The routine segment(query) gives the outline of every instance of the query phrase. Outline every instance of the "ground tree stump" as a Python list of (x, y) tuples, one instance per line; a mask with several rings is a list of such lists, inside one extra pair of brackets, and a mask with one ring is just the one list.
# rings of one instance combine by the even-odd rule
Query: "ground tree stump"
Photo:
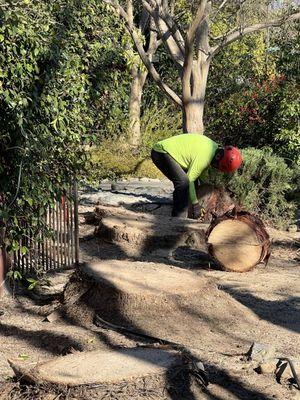
[[(187, 371), (183, 364), (183, 360), (179, 353), (169, 350), (145, 348), (124, 348), (109, 350), (98, 350), (73, 354), (28, 366), (10, 360), (9, 362), (17, 377), (23, 381), (33, 383), (59, 394), (56, 398), (63, 394), (65, 398), (80, 399), (98, 399), (111, 398), (119, 400), (146, 398), (160, 399), (165, 398), (175, 399), (172, 395), (168, 397), (168, 388), (173, 387), (178, 393), (177, 399), (185, 398), (185, 391), (189, 391), (190, 382)], [(180, 368), (182, 373), (178, 374)]]

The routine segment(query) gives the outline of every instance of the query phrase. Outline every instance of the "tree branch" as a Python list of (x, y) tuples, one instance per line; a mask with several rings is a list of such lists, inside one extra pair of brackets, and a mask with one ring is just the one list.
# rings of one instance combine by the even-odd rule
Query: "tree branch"
[(157, 33), (155, 29), (155, 24), (152, 18), (150, 21), (150, 35), (148, 48), (147, 53), (148, 56), (150, 61), (152, 62), (152, 58), (160, 44), (160, 40), (159, 42), (157, 38)]
[(133, 7), (132, 0), (127, 0), (127, 13), (128, 23), (131, 28), (133, 28), (134, 24), (133, 19), (134, 18), (133, 15)]
[(183, 99), (187, 99), (191, 97), (191, 78), (193, 63), (194, 40), (197, 30), (202, 21), (205, 16), (205, 9), (207, 4), (207, 0), (201, 0), (201, 1), (198, 7), (196, 15), (193, 21), (188, 29), (185, 42), (185, 58), (183, 70), (182, 86), (183, 94)]
[(172, 58), (178, 66), (182, 67), (184, 63), (184, 55), (182, 47), (178, 44), (178, 40), (176, 40), (176, 30), (171, 29), (165, 21), (163, 17), (162, 13), (160, 13), (160, 8), (157, 3), (155, 9), (149, 5), (149, 3), (144, 0), (142, 0), (143, 6), (149, 13), (153, 19), (160, 34), (160, 36)]
[(130, 22), (127, 14), (123, 8), (119, 4), (111, 0), (101, 0), (105, 3), (113, 6), (117, 13), (121, 16), (125, 23), (128, 31), (131, 36), (137, 50), (142, 61), (146, 67), (153, 79), (165, 94), (177, 105), (182, 106), (182, 101), (180, 97), (167, 85), (162, 81), (161, 77), (155, 68), (144, 49), (143, 44), (141, 39), (134, 28), (130, 27)]
[(228, 0), (223, 0), (221, 4), (218, 8), (214, 15), (212, 16), (211, 20), (214, 21), (214, 20), (217, 16), (219, 13), (223, 8), (226, 4)]
[(121, 17), (127, 20), (127, 14), (123, 8), (122, 8), (118, 2), (111, 0), (102, 0), (104, 3), (113, 7)]
[(210, 53), (209, 38), (209, 26), (208, 17), (210, 13), (211, 9), (211, 2), (209, 1), (206, 6), (205, 9), (205, 14), (201, 24), (198, 27), (195, 34), (195, 46), (197, 53), (197, 60), (199, 67), (202, 62), (205, 62)]
[(187, 37), (189, 37), (189, 40), (193, 41), (195, 34), (198, 28), (205, 16), (205, 11), (207, 3), (207, 0), (201, 0), (201, 1), (198, 7), (196, 15), (189, 28), (188, 29), (187, 33)]
[(224, 36), (220, 44), (213, 47), (212, 52), (210, 58), (216, 55), (222, 48), (239, 39), (243, 36), (249, 34), (254, 33), (267, 28), (272, 27), (278, 27), (282, 25), (287, 22), (290, 22), (295, 20), (300, 19), (300, 13), (296, 13), (277, 20), (265, 21), (267, 22), (244, 27), (241, 27), (232, 32), (231, 32)]
[(184, 40), (182, 35), (177, 25), (170, 14), (169, 14), (166, 9), (161, 15), (161, 17), (165, 22), (168, 26), (171, 31), (176, 42), (183, 54), (184, 54)]
[(182, 101), (180, 97), (167, 85), (163, 82), (159, 74), (150, 60), (148, 56), (144, 50), (142, 43), (140, 39), (134, 30), (130, 29), (129, 30), (129, 31), (134, 42), (137, 50), (144, 64), (148, 70), (151, 75), (153, 79), (167, 96), (176, 104), (182, 107)]

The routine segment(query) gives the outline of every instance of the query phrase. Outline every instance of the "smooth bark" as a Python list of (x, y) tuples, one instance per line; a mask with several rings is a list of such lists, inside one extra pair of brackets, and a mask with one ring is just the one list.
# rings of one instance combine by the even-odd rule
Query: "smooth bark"
[(148, 73), (147, 71), (140, 71), (138, 67), (136, 66), (132, 67), (131, 76), (132, 77), (131, 86), (129, 104), (129, 143), (132, 148), (137, 149), (141, 142), (141, 108), (143, 88), (147, 77)]
[[(242, 21), (240, 25), (218, 37), (212, 37), (210, 33), (210, 18), (212, 2), (208, 0), (200, 0), (194, 19), (191, 23), (184, 37), (171, 15), (171, 4), (166, 0), (141, 0), (144, 8), (148, 13), (156, 29), (170, 56), (178, 69), (182, 84), (182, 91), (179, 95), (165, 83), (155, 67), (149, 54), (145, 51), (141, 40), (135, 29), (131, 27), (126, 13), (119, 3), (114, 0), (101, 0), (113, 6), (124, 20), (143, 63), (153, 79), (169, 99), (182, 108), (183, 116), (183, 131), (204, 133), (203, 119), (206, 88), (210, 63), (214, 56), (226, 46), (245, 35), (254, 33), (270, 27), (279, 27), (288, 22), (300, 19), (300, 13), (286, 15), (276, 20), (271, 20), (253, 25), (244, 26)], [(224, 0), (211, 18), (214, 19), (219, 12), (224, 8), (229, 0)], [(236, 7), (236, 13), (240, 12), (240, 5), (246, 0), (242, 0)], [(210, 40), (214, 42), (210, 47)]]

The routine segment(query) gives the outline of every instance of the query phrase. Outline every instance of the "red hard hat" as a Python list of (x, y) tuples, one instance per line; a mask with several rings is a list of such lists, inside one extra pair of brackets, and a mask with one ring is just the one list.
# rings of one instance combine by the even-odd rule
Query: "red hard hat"
[(217, 168), (222, 172), (230, 173), (236, 171), (241, 165), (243, 160), (240, 152), (237, 148), (233, 146), (228, 145), (224, 147), (224, 152), (223, 157), (219, 160)]

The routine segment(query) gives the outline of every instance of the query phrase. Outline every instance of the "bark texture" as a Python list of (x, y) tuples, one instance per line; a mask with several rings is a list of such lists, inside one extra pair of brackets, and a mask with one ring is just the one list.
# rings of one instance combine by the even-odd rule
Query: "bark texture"
[(147, 71), (140, 71), (138, 67), (134, 66), (131, 72), (132, 80), (131, 85), (129, 105), (129, 131), (130, 137), (129, 142), (131, 146), (136, 149), (138, 148), (141, 142), (141, 109), (143, 88), (147, 77), (148, 73)]

